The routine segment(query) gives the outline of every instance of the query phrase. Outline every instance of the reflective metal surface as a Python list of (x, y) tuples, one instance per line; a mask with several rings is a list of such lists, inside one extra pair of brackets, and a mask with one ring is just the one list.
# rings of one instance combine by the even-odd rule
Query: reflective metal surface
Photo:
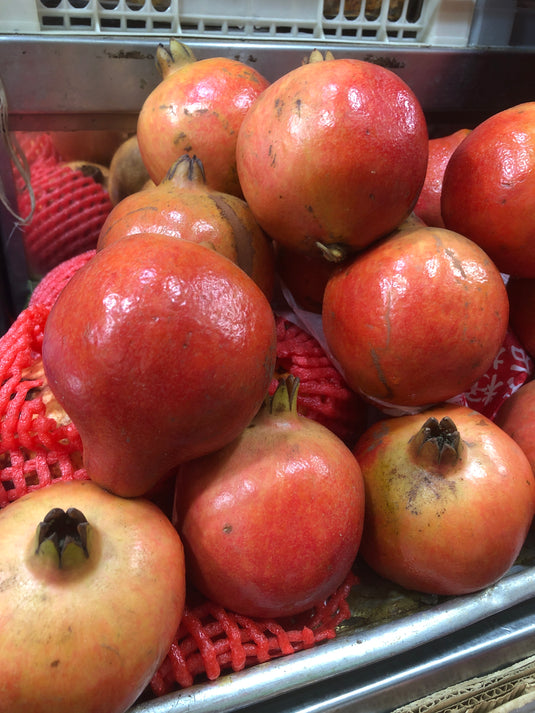
[[(160, 79), (154, 60), (158, 41), (167, 44), (168, 38), (127, 38), (0, 35), (0, 75), (6, 87), (11, 129), (38, 130), (103, 128), (123, 128), (135, 131), (136, 118), (145, 98)], [(442, 48), (369, 45), (338, 45), (320, 41), (314, 43), (224, 42), (187, 39), (198, 59), (211, 56), (227, 56), (249, 63), (272, 81), (303, 62), (314, 48), (333, 51), (336, 57), (351, 57), (379, 63), (398, 73), (414, 91), (431, 121), (454, 121), (460, 126), (469, 126), (496, 111), (533, 98), (533, 69), (535, 65), (535, 49), (519, 48)]]

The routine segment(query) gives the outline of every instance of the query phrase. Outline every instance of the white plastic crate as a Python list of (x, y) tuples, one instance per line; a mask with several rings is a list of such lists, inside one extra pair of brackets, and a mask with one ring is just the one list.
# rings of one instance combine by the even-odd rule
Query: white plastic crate
[(18, 0), (2, 3), (0, 10), (0, 33), (53, 34), (173, 35), (190, 38), (262, 41), (329, 41), (335, 43), (399, 43), (413, 45), (466, 46), (476, 0), (228, 0), (224, 1), (210, 0)]

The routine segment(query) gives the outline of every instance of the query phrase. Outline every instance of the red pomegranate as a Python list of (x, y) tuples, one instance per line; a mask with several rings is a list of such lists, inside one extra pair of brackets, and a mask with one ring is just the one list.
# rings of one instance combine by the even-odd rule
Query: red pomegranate
[(444, 176), (441, 204), (442, 215), (446, 226), (472, 239), (484, 249), (502, 272), (520, 277), (535, 277), (535, 226), (533, 218), (535, 211), (535, 102), (528, 102), (507, 109), (491, 116), (476, 127), (461, 143), (450, 158)]
[(322, 318), (326, 340), (348, 383), (353, 389), (372, 401), (410, 407), (420, 407), (447, 400), (465, 391), (487, 370), (504, 340), (508, 323), (508, 300), (505, 286), (499, 271), (481, 248), (464, 236), (445, 229), (422, 227), (398, 232), (370, 247), (355, 258), (350, 265), (333, 275), (325, 289)]
[(365, 485), (366, 511), (360, 553), (367, 563), (381, 575), (409, 589), (444, 595), (456, 595), (477, 591), (500, 579), (513, 564), (524, 543), (535, 512), (535, 482), (529, 462), (517, 443), (498, 426), (478, 412), (465, 407), (447, 404), (416, 415), (396, 417), (375, 423), (360, 439), (354, 451), (361, 467)]
[(329, 59), (322, 61), (312, 61), (289, 72), (270, 85), (254, 103), (245, 117), (238, 134), (237, 151), (237, 168), (244, 196), (261, 226), (275, 240), (292, 249), (315, 253), (320, 243), (333, 259), (342, 259), (349, 250), (362, 248), (393, 230), (408, 216), (415, 204), (424, 181), (427, 163), (428, 137), (425, 119), (419, 103), (411, 89), (392, 71), (366, 61), (351, 59)]
[(202, 162), (197, 158), (185, 154), (175, 161), (161, 183), (151, 188), (133, 193), (119, 202), (110, 213), (101, 229), (97, 246), (98, 250), (127, 236), (142, 233), (162, 234), (201, 243), (212, 248), (234, 262), (250, 276), (261, 288), (270, 300), (272, 294), (275, 274), (273, 244), (258, 225), (244, 200), (236, 196), (218, 191), (207, 186)]
[(535, 278), (510, 278), (507, 283), (507, 289), (510, 307), (510, 321), (511, 327), (525, 349), (531, 357), (535, 359)]
[[(276, 244), (276, 269), (283, 285), (289, 292), (298, 307), (307, 311), (318, 314), (322, 313), (323, 298), (326, 285), (332, 275), (351, 262), (352, 255), (338, 262), (326, 259), (323, 249), (311, 254), (290, 249), (280, 244)], [(396, 230), (403, 230), (424, 225), (421, 219), (412, 212), (400, 225)]]
[(221, 57), (196, 60), (190, 48), (172, 38), (167, 49), (160, 43), (155, 56), (163, 79), (147, 97), (138, 116), (137, 135), (141, 155), (152, 180), (159, 183), (177, 158), (186, 153), (194, 154), (201, 159), (205, 167), (207, 183), (216, 190), (242, 196), (236, 169), (235, 151), (237, 134), (244, 116), (258, 95), (268, 86), (269, 82), (254, 69), (237, 60)]
[(330, 431), (316, 422), (298, 414), (296, 406), (298, 380), (290, 378), (282, 382), (272, 398), (237, 439), (221, 450), (184, 464), (179, 468), (175, 493), (174, 521), (184, 543), (189, 580), (207, 597), (241, 614), (257, 617), (286, 617), (302, 612), (320, 603), (340, 585), (350, 571), (360, 543), (364, 513), (364, 490), (359, 465), (348, 447)]
[(234, 439), (252, 420), (267, 393), (273, 374), (276, 356), (276, 334), (274, 317), (268, 300), (255, 283), (231, 261), (201, 245), (160, 235), (135, 235), (122, 240), (95, 254), (68, 282), (53, 305), (45, 327), (42, 351), (43, 363), (50, 388), (75, 425), (82, 439), (84, 464), (90, 479), (119, 495), (134, 496), (146, 493), (181, 462), (214, 450)]
[(423, 186), (414, 209), (415, 214), (428, 226), (437, 227), (445, 227), (441, 212), (441, 198), (443, 178), (446, 167), (453, 152), (465, 137), (470, 133), (470, 129), (461, 129), (449, 135), (429, 140), (429, 152), (426, 176)]
[(530, 462), (533, 471), (535, 474), (535, 381), (532, 380), (524, 384), (503, 403), (495, 418), (495, 423), (499, 426), (515, 440), (522, 449)]

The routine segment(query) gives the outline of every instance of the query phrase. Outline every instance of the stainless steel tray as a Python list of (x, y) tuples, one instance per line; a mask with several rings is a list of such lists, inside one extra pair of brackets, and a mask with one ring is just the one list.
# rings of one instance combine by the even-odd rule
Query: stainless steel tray
[[(465, 668), (465, 659), (472, 657), (475, 651), (487, 653), (522, 641), (518, 657), (535, 651), (535, 538), (532, 532), (519, 560), (499, 582), (476, 594), (449, 598), (440, 601), (420, 600), (416, 611), (378, 624), (363, 624), (360, 617), (356, 616), (341, 626), (337, 637), (312, 649), (223, 676), (216, 681), (198, 685), (133, 706), (130, 713), (224, 713), (254, 706), (254, 711), (260, 711), (259, 704), (274, 703), (273, 711), (349, 711), (357, 699), (363, 700), (377, 690), (388, 689), (396, 679), (398, 684), (436, 668), (443, 669), (445, 660)], [(313, 699), (305, 707), (283, 707), (279, 697), (291, 694), (303, 697), (318, 684), (331, 686), (329, 696), (314, 690)], [(483, 641), (480, 632), (472, 632), (465, 641), (453, 640), (448, 644), (448, 638), (478, 623), (485, 622)], [(415, 665), (416, 657), (399, 665), (404, 656), (424, 646), (424, 667)], [(387, 661), (389, 673), (373, 680), (372, 665)], [(390, 589), (389, 601), (376, 598), (376, 606), (390, 605), (394, 600)], [(515, 653), (507, 649), (503, 655), (507, 662), (515, 660)], [(506, 611), (506, 621), (501, 621), (495, 617)], [(349, 674), (354, 682), (349, 685), (343, 678)], [(364, 708), (359, 705), (359, 713), (380, 708)], [(350, 708), (344, 707), (343, 700), (351, 701)], [(520, 615), (514, 609), (521, 605)], [(500, 657), (494, 657), (498, 666)]]

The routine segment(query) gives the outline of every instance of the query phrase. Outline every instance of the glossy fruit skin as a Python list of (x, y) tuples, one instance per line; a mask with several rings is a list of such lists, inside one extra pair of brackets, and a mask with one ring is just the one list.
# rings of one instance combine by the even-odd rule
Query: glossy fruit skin
[[(0, 642), (4, 656), (0, 686), (1, 709), (13, 713), (121, 713), (129, 708), (143, 691), (167, 653), (182, 617), (185, 593), (185, 577), (183, 548), (175, 529), (159, 509), (147, 500), (117, 498), (89, 481), (63, 481), (29, 493), (0, 511), (0, 581)], [(41, 555), (35, 555), (37, 526), (52, 507), (80, 509), (90, 523), (89, 556), (77, 569), (59, 568)]]
[[(317, 314), (322, 313), (324, 291), (328, 281), (334, 274), (350, 264), (353, 255), (339, 262), (334, 262), (327, 260), (322, 252), (310, 254), (288, 249), (284, 245), (276, 244), (276, 270), (283, 286), (288, 291), (298, 307), (307, 311)], [(401, 223), (397, 230), (402, 230), (425, 225), (421, 220), (412, 212), (406, 220)]]
[(147, 97), (138, 116), (137, 133), (140, 151), (151, 178), (157, 184), (163, 179), (173, 162), (184, 153), (194, 154), (201, 159), (205, 167), (207, 182), (214, 189), (240, 196), (242, 194), (236, 170), (235, 150), (238, 131), (244, 116), (256, 98), (269, 84), (268, 80), (251, 67), (239, 61), (223, 57), (214, 57), (186, 63), (175, 71), (169, 72)]
[(503, 403), (495, 418), (495, 423), (513, 438), (523, 450), (529, 461), (533, 471), (535, 474), (535, 381), (530, 381), (524, 384)]
[(484, 249), (502, 272), (520, 277), (535, 277), (535, 230), (533, 218), (535, 211), (535, 102), (529, 102), (512, 107), (493, 115), (478, 125), (454, 152), (445, 171), (441, 204), (442, 215), (446, 226), (469, 237)]
[(391, 231), (405, 219), (415, 204), (425, 177), (428, 147), (427, 128), (421, 107), (410, 88), (392, 71), (361, 60), (338, 59), (310, 63), (296, 68), (272, 83), (254, 103), (240, 127), (237, 145), (237, 168), (244, 196), (259, 223), (272, 238), (291, 249), (312, 252), (317, 252), (316, 243), (343, 245), (351, 249), (359, 249)]
[(360, 469), (350, 450), (330, 431), (316, 422), (296, 414), (265, 415), (262, 411), (239, 438), (220, 451), (182, 465), (177, 477), (173, 520), (184, 540), (189, 580), (209, 598), (236, 612), (253, 617), (270, 617), (288, 616), (308, 609), (322, 601), (340, 585), (350, 570), (358, 550), (364, 514), (364, 493)]
[(524, 348), (532, 358), (535, 358), (535, 278), (512, 278), (507, 281), (507, 289), (510, 307), (510, 323), (513, 331), (520, 341)]
[(421, 191), (414, 209), (415, 214), (427, 225), (433, 227), (445, 227), (441, 212), (441, 198), (443, 178), (449, 160), (454, 151), (464, 138), (470, 133), (470, 129), (460, 129), (444, 137), (429, 139), (429, 150), (427, 170), (424, 184)]
[(324, 295), (322, 319), (327, 344), (341, 367), (346, 380), (353, 389), (375, 402), (411, 407), (421, 407), (447, 400), (467, 390), (476, 379), (486, 372), (504, 339), (508, 323), (508, 299), (502, 277), (487, 255), (474, 243), (463, 236), (444, 229), (424, 227), (395, 233), (357, 256), (348, 267), (335, 274), (327, 284)]
[(201, 243), (212, 248), (237, 264), (258, 284), (269, 300), (272, 296), (275, 277), (275, 259), (272, 241), (267, 237), (255, 220), (245, 201), (236, 196), (211, 189), (206, 184), (202, 163), (195, 157), (185, 155), (175, 162), (163, 180), (156, 186), (127, 196), (114, 207), (101, 229), (97, 246), (98, 250), (129, 235), (144, 233), (156, 233)]
[(135, 235), (102, 249), (73, 276), (52, 307), (44, 332), (43, 361), (49, 385), (79, 431), (84, 449), (84, 464), (91, 479), (119, 495), (130, 496), (144, 494), (178, 463), (222, 446), (236, 437), (255, 415), (267, 392), (275, 365), (276, 337), (274, 318), (269, 302), (254, 282), (237, 266), (211, 249), (186, 241), (155, 235)]
[[(492, 584), (504, 575), (514, 562), (526, 538), (535, 510), (535, 481), (526, 457), (518, 445), (500, 428), (477, 412), (465, 407), (446, 404), (415, 415), (396, 417), (375, 423), (361, 438), (354, 451), (361, 467), (365, 485), (366, 509), (364, 529), (359, 553), (376, 572), (408, 589), (443, 595), (458, 595), (476, 591)], [(464, 443), (460, 460), (454, 465), (436, 464), (422, 454), (418, 456), (411, 448), (411, 440), (429, 416), (452, 418)]]

